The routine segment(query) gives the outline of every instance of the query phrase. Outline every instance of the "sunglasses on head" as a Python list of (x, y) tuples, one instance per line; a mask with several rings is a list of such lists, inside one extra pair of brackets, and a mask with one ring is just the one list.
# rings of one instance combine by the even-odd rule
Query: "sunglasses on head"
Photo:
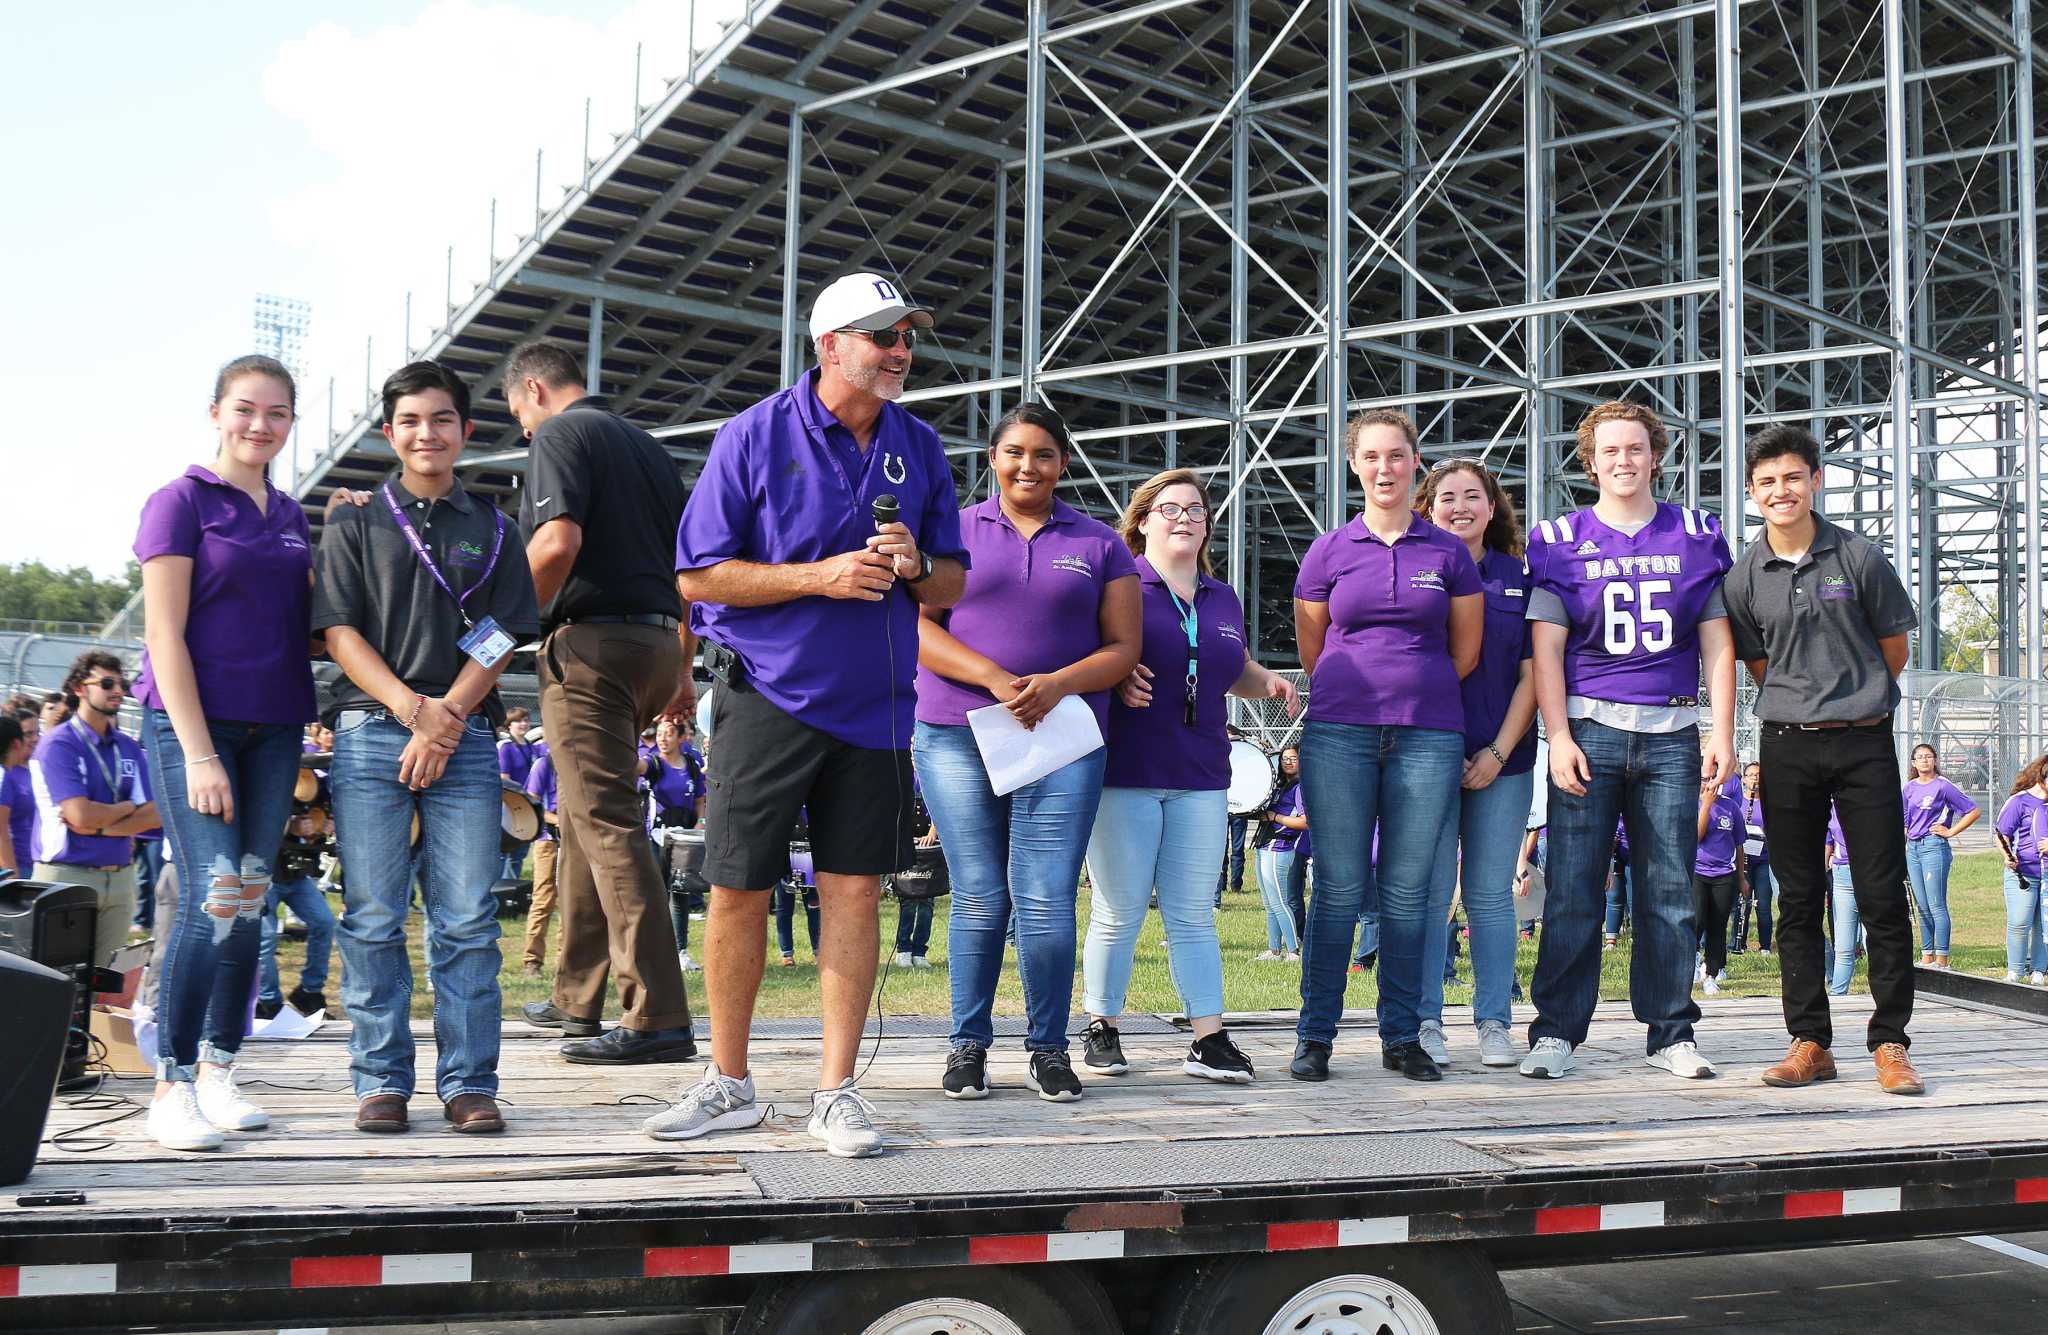
[(872, 341), (877, 348), (887, 351), (896, 348), (899, 341), (907, 348), (914, 348), (916, 341), (916, 328), (904, 330), (889, 329), (874, 331), (852, 328), (847, 328), (837, 332), (857, 334)]

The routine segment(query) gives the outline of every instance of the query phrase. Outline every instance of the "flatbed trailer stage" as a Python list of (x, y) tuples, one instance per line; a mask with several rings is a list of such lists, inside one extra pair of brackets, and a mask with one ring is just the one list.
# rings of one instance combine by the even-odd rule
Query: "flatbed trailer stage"
[[(763, 1022), (753, 1058), (758, 1089), (778, 1106), (761, 1129), (674, 1145), (645, 1139), (636, 1126), (701, 1065), (601, 1069), (561, 1062), (553, 1033), (508, 1024), (501, 1069), (509, 1132), (484, 1137), (449, 1134), (430, 1093), (416, 1097), (410, 1134), (375, 1138), (353, 1132), (343, 1025), (296, 1044), (249, 1044), (240, 1070), (274, 1126), (208, 1155), (158, 1150), (137, 1118), (80, 1131), (108, 1112), (59, 1107), (48, 1130), (91, 1152), (45, 1147), (31, 1180), (0, 1195), (0, 1329), (44, 1332), (322, 1325), (613, 1312), (674, 1313), (679, 1331), (827, 1334), (876, 1330), (1211, 1335), (1296, 1328), (1488, 1335), (1512, 1328), (1497, 1268), (2048, 1227), (2048, 993), (1922, 971), (1914, 1057), (1931, 1088), (1921, 1100), (1882, 1095), (1861, 1048), (1868, 998), (1835, 999), (1841, 1080), (1797, 1091), (1768, 1090), (1756, 1077), (1786, 1046), (1776, 999), (1712, 1000), (1699, 1034), (1721, 1077), (1686, 1083), (1648, 1067), (1626, 1003), (1602, 1004), (1576, 1074), (1554, 1083), (1481, 1068), (1464, 1014), (1447, 1015), (1456, 1060), (1440, 1085), (1412, 1084), (1380, 1070), (1370, 1013), (1347, 1015), (1326, 1085), (1291, 1082), (1292, 1015), (1234, 1017), (1231, 1030), (1260, 1073), (1251, 1087), (1214, 1086), (1179, 1072), (1188, 1037), (1165, 1016), (1126, 1019), (1127, 1076), (1086, 1076), (1083, 1101), (1050, 1105), (1024, 1088), (1017, 1020), (999, 1027), (990, 1100), (951, 1103), (935, 1089), (945, 1056), (944, 1021), (892, 1018), (863, 1084), (893, 1151), (872, 1161), (833, 1161), (803, 1131), (817, 1054), (816, 1021)], [(146, 1101), (148, 1080), (110, 1079), (107, 1090)], [(431, 1084), (431, 1030), (419, 1025), (423, 1083)]]

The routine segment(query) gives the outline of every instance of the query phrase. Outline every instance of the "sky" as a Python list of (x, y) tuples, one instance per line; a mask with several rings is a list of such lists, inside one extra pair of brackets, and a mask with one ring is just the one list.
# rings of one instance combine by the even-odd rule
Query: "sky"
[[(0, 235), (11, 273), (0, 324), (0, 394), (13, 406), (9, 439), (0, 451), (0, 492), (17, 500), (0, 513), (0, 562), (40, 561), (116, 575), (125, 565), (145, 496), (216, 448), (206, 411), (218, 366), (250, 350), (256, 292), (304, 298), (314, 307), (300, 400), (300, 459), (309, 462), (325, 438), (331, 376), (338, 428), (365, 402), (365, 338), (379, 379), (400, 362), (412, 292), (411, 346), (422, 347), (442, 322), (451, 244), (456, 304), (485, 276), (491, 199), (497, 197), (497, 254), (532, 230), (537, 149), (548, 208), (579, 173), (588, 97), (591, 156), (601, 157), (632, 118), (635, 44), (642, 46), (639, 101), (651, 103), (686, 64), (687, 0), (354, 0), (347, 6), (122, 1), (105, 5), (33, 6), (12, 22), (0, 61), (0, 159), (8, 179)], [(696, 44), (707, 47), (740, 0), (699, 0)]]

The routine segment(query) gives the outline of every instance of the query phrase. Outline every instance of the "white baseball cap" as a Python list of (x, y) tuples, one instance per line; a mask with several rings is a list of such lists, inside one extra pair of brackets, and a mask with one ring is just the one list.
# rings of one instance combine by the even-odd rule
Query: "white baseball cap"
[(857, 329), (873, 332), (889, 328), (908, 316), (918, 328), (932, 328), (933, 318), (930, 309), (910, 301), (893, 278), (873, 272), (855, 272), (836, 279), (817, 295), (810, 315), (809, 330), (814, 340), (825, 333), (843, 329)]

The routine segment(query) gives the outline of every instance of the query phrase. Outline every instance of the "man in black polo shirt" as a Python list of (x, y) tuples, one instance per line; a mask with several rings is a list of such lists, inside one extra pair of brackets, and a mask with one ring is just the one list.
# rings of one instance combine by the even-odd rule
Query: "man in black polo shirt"
[[(688, 665), (694, 652), (668, 556), (684, 501), (679, 469), (658, 442), (585, 391), (576, 357), (558, 345), (533, 341), (514, 350), (502, 386), (510, 407), (532, 442), (521, 513), (545, 633), (539, 657), (542, 720), (558, 783), (559, 840), (556, 887), (564, 921), (552, 1001), (525, 1007), (530, 1022), (561, 1027), (571, 1039), (561, 1050), (570, 1061), (605, 1064), (683, 1061), (695, 1056), (688, 1006), (664, 885), (647, 838), (637, 789), (638, 739), (660, 713), (695, 714)], [(616, 973), (623, 1019), (600, 1037), (607, 977)]]
[(1813, 514), (1812, 503), (1821, 460), (1816, 440), (1795, 426), (1773, 425), (1752, 438), (1745, 451), (1749, 493), (1765, 520), (1763, 539), (1747, 549), (1726, 579), (1724, 593), (1738, 656), (1760, 686), (1762, 808), (1779, 898), (1778, 941), (1785, 1015), (1792, 1041), (1786, 1059), (1764, 1072), (1765, 1084), (1792, 1088), (1836, 1076), (1819, 925), (1828, 908), (1830, 883), (1823, 850), (1832, 805), (1848, 849), (1855, 899), (1867, 936), (1874, 1010), (1867, 1032), (1880, 1086), (1890, 1094), (1921, 1094), (1925, 1088), (1906, 1053), (1914, 993), (1902, 798), (1891, 723), (1916, 612), (1899, 577), (1874, 543)]

